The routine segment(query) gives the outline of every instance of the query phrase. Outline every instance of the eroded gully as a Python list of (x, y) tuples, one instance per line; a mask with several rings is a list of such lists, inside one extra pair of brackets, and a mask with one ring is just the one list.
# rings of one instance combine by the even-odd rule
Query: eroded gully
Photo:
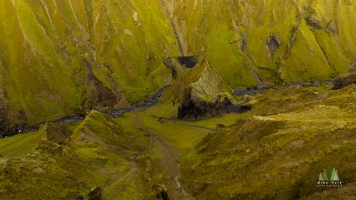
[(180, 162), (180, 158), (177, 153), (166, 141), (165, 139), (157, 134), (155, 130), (144, 125), (137, 111), (134, 116), (134, 120), (137, 127), (145, 131), (151, 140), (151, 144), (156, 144), (162, 156), (162, 163), (164, 167), (167, 171), (167, 178), (165, 183), (164, 183), (168, 190), (168, 195), (171, 200), (178, 200), (183, 199), (187, 197), (192, 200), (196, 199), (186, 191), (183, 186), (180, 180), (181, 179)]

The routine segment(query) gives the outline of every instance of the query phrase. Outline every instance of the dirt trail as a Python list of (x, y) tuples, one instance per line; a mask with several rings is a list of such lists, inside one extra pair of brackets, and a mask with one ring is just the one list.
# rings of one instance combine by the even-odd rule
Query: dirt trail
[(134, 118), (135, 122), (137, 126), (145, 131), (149, 136), (151, 140), (151, 143), (155, 143), (157, 145), (162, 156), (164, 166), (167, 171), (168, 178), (166, 183), (164, 183), (168, 190), (168, 195), (171, 200), (179, 200), (183, 199), (187, 197), (192, 200), (195, 200), (195, 198), (191, 196), (188, 192), (186, 192), (182, 185), (180, 181), (181, 174), (180, 173), (180, 159), (176, 151), (173, 150), (165, 140), (165, 139), (160, 136), (156, 134), (154, 130), (144, 125), (138, 113), (135, 113)]

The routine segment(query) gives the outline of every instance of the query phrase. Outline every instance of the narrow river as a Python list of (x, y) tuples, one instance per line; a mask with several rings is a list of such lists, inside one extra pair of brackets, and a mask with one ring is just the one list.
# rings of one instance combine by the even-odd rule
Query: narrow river
[[(166, 85), (157, 91), (146, 101), (133, 106), (129, 108), (126, 108), (118, 110), (112, 110), (106, 113), (112, 117), (116, 118), (121, 117), (124, 113), (129, 112), (131, 112), (139, 108), (147, 108), (155, 105), (158, 103), (158, 99), (163, 93), (170, 85)], [(38, 131), (41, 125), (45, 124), (46, 122), (45, 122), (34, 125), (30, 125), (16, 128), (11, 131), (5, 132), (0, 132), (0, 138), (5, 138), (19, 134), (21, 134), (34, 131)], [(49, 121), (48, 122), (51, 122), (56, 123), (61, 122), (66, 124), (74, 122), (80, 122), (84, 120), (83, 116), (76, 115), (74, 116), (64, 116), (58, 119)]]
[[(148, 108), (157, 104), (158, 103), (158, 99), (163, 93), (170, 85), (166, 85), (157, 91), (146, 101), (133, 106), (132, 107), (118, 110), (112, 110), (106, 113), (115, 118), (121, 117), (124, 113), (133, 111), (139, 108)], [(38, 131), (41, 125), (45, 124), (45, 122), (34, 125), (30, 125), (13, 129), (12, 131), (4, 132), (0, 132), (0, 138), (4, 138), (32, 131)], [(253, 94), (260, 93), (265, 90), (271, 88), (277, 89), (282, 86), (274, 85), (276, 86), (258, 86), (254, 88), (244, 88), (235, 90), (234, 93), (235, 96), (241, 96), (247, 94)], [(49, 121), (55, 123), (62, 122), (66, 124), (73, 122), (79, 122), (84, 120), (84, 116), (75, 115), (77, 116), (65, 116), (55, 120)], [(308, 85), (309, 86), (319, 86), (325, 84), (333, 85), (333, 81), (324, 81), (322, 82), (301, 82), (284, 85), (287, 87)]]

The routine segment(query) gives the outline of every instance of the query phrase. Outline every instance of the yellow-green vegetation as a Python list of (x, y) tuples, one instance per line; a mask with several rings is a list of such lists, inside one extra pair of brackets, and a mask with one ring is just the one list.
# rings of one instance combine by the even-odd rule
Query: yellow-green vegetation
[[(120, 108), (144, 100), (154, 91), (172, 81), (171, 72), (162, 64), (165, 58), (186, 55), (203, 56), (208, 59), (225, 82), (232, 88), (247, 87), (263, 84), (331, 79), (340, 73), (344, 73), (353, 61), (356, 53), (355, 33), (356, 29), (356, 4), (351, 1), (300, 0), (291, 2), (287, 0), (247, 1), (237, 0), (206, 2), (202, 0), (178, 1), (159, 0), (155, 1), (125, 1), (101, 0), (97, 1), (81, 0), (77, 1), (47, 0), (38, 1), (24, 0), (5, 0), (0, 3), (0, 64), (1, 104), (7, 112), (1, 112), (1, 117), (6, 119), (2, 126), (7, 128), (27, 124), (32, 124), (93, 109), (100, 109), (110, 107)], [(96, 94), (99, 90), (103, 94)]]
[[(171, 198), (176, 199), (193, 197), (197, 199), (282, 199), (299, 198), (312, 199), (349, 197), (354, 198), (356, 145), (355, 134), (356, 126), (354, 114), (356, 107), (353, 101), (356, 97), (356, 85), (351, 85), (339, 90), (330, 90), (330, 86), (324, 85), (317, 87), (302, 86), (265, 90), (262, 94), (251, 95), (252, 110), (242, 114), (229, 114), (218, 117), (192, 121), (177, 120), (179, 104), (161, 104), (127, 113), (116, 120), (107, 115), (96, 111), (90, 112), (82, 122), (66, 124), (60, 123), (45, 123), (38, 132), (23, 134), (0, 140), (1, 153), (0, 164), (0, 196), (4, 199), (42, 199), (87, 197), (90, 189), (96, 186), (102, 188), (104, 199), (151, 199), (156, 197), (159, 185), (165, 185)], [(316, 183), (319, 173), (330, 164), (337, 169), (341, 180), (345, 182), (342, 188), (317, 188)], [(177, 176), (188, 195), (184, 196), (177, 188), (175, 180)], [(57, 132), (60, 137), (54, 137)]]
[[(84, 121), (72, 123), (44, 123), (37, 132), (22, 134), (0, 140), (0, 199), (68, 199), (87, 198), (91, 188), (101, 187), (104, 199), (151, 199), (157, 197), (158, 189), (167, 187), (171, 199), (187, 199), (193, 196), (197, 199), (316, 199), (329, 198), (340, 199), (344, 194), (350, 199), (355, 199), (356, 125), (355, 111), (356, 85), (349, 85), (340, 90), (332, 90), (330, 85), (307, 87), (284, 87), (266, 90), (259, 94), (251, 94), (235, 99), (230, 89), (297, 82), (329, 80), (347, 71), (350, 65), (355, 65), (356, 45), (356, 4), (351, 0), (334, 1), (326, 0), (218, 0), (214, 1), (194, 0), (115, 0), (0, 0), (0, 134), (12, 128), (41, 123), (67, 115), (86, 114)], [(193, 103), (223, 101), (226, 97), (231, 101), (238, 100), (252, 106), (252, 110), (242, 114), (230, 114), (193, 121), (177, 120), (178, 109), (188, 96)], [(94, 110), (106, 111), (123, 108), (147, 99), (153, 92), (167, 84), (173, 84), (160, 98), (160, 104), (126, 113), (117, 119)], [(315, 187), (318, 175), (329, 163), (337, 169), (341, 180), (345, 182), (344, 187), (328, 189)], [(181, 56), (195, 56), (202, 61), (192, 69), (184, 69), (181, 65), (177, 70), (178, 77), (174, 80), (171, 72), (164, 64), (164, 60), (175, 59)], [(352, 70), (346, 75), (356, 75)]]
[[(197, 160), (188, 169), (185, 173), (187, 188), (191, 187), (197, 198), (222, 199), (282, 199), (301, 198), (310, 199), (354, 197), (351, 190), (354, 186), (355, 168), (355, 136), (356, 120), (353, 114), (355, 110), (353, 99), (356, 91), (355, 84), (338, 91), (311, 92), (316, 88), (293, 87), (277, 90), (269, 91), (262, 95), (257, 95), (251, 112), (252, 116), (246, 119), (242, 119), (228, 129), (210, 134), (202, 140), (196, 148)], [(329, 164), (337, 168), (341, 179), (350, 183), (344, 184), (345, 188), (325, 190), (316, 186), (317, 175)], [(340, 192), (348, 190), (349, 188), (351, 192)]]
[(162, 58), (180, 55), (173, 30), (166, 14), (158, 2), (146, 1), (120, 1), (104, 0), (96, 1), (82, 0), (74, 2), (70, 1), (48, 0), (41, 1), (15, 0), (8, 0), (0, 2), (0, 35), (2, 35), (0, 42), (0, 78), (1, 90), (5, 90), (5, 95), (1, 97), (1, 101), (6, 100), (5, 108), (10, 111), (2, 117), (9, 120), (5, 125), (8, 127), (26, 123), (33, 124), (67, 115), (72, 115), (85, 109), (92, 109), (105, 100), (105, 94), (92, 94), (95, 88), (101, 92), (104, 87), (114, 99), (114, 103), (108, 106), (118, 108), (128, 106), (127, 102), (135, 103), (143, 100), (156, 90), (169, 83), (171, 79), (171, 72), (163, 66)]
[(38, 133), (32, 132), (29, 133), (17, 135), (13, 137), (2, 139), (0, 143), (0, 153), (2, 157), (15, 157), (24, 156), (28, 154), (29, 153), (33, 153), (35, 152), (38, 145), (39, 140), (35, 137), (39, 134)]
[[(337, 73), (345, 72), (354, 59), (355, 49), (355, 37), (350, 34), (355, 32), (355, 17), (356, 5), (350, 1), (324, 1), (320, 0), (314, 1), (301, 0), (295, 1), (282, 0), (252, 1), (235, 1), (235, 0), (207, 2), (203, 0), (185, 1), (178, 1), (172, 2), (165, 0), (166, 4), (170, 4), (172, 15), (183, 44), (184, 49), (187, 54), (198, 55), (202, 53), (207, 56), (225, 81), (232, 87), (251, 86), (261, 81), (268, 82), (294, 82), (306, 80), (322, 80), (329, 79)], [(272, 37), (277, 42), (277, 48), (273, 53), (267, 42)]]
[[(347, 166), (339, 173), (344, 173), (343, 180), (353, 180), (353, 157), (355, 153), (351, 148), (353, 139), (353, 133), (356, 126), (351, 107), (355, 86), (350, 86), (340, 91), (330, 91), (331, 86), (323, 85), (319, 87), (292, 87), (266, 91), (253, 97), (253, 108), (250, 112), (243, 114), (229, 114), (219, 118), (215, 118), (198, 121), (179, 121), (174, 119), (178, 114), (173, 112), (174, 106), (168, 104), (156, 106), (146, 110), (140, 114), (144, 124), (154, 130), (175, 147), (181, 156), (182, 178), (186, 187), (198, 199), (233, 199), (237, 198), (246, 199), (259, 199), (263, 198), (286, 199), (297, 197), (316, 198), (325, 193), (316, 187), (316, 182), (319, 172), (329, 164), (341, 169), (344, 162)], [(326, 193), (331, 197), (337, 198), (343, 196), (341, 191)], [(352, 183), (345, 186), (347, 188), (353, 187)], [(196, 149), (192, 149), (194, 145)]]
[[(116, 199), (121, 196), (127, 199), (136, 198), (138, 194), (136, 189), (135, 180), (139, 178), (136, 173), (137, 168), (133, 157), (138, 155), (149, 146), (148, 138), (143, 133), (138, 130), (133, 130), (130, 126), (120, 125), (107, 115), (96, 112), (91, 112), (81, 124), (71, 124), (65, 127), (70, 131), (75, 126), (72, 136), (67, 138), (61, 145), (46, 139), (51, 133), (53, 127), (61, 131), (61, 124), (47, 124), (41, 127), (38, 132), (19, 135), (1, 140), (0, 144), (2, 148), (1, 152), (3, 156), (0, 160), (1, 177), (0, 192), (1, 199), (68, 199), (80, 197), (86, 197), (92, 187), (97, 186), (103, 188), (103, 193), (107, 199)], [(135, 190), (135, 194), (130, 194), (130, 190)]]
[[(71, 123), (66, 125), (59, 123), (53, 124), (55, 123), (47, 123), (41, 126), (37, 132), (31, 132), (23, 134), (19, 134), (12, 137), (2, 139), (0, 143), (0, 154), (4, 157), (20, 157), (25, 156), (30, 153), (35, 153), (36, 149), (38, 145), (41, 140), (50, 140), (58, 143), (62, 143), (68, 138), (70, 133), (79, 123)], [(66, 129), (69, 133), (66, 135), (64, 135)]]

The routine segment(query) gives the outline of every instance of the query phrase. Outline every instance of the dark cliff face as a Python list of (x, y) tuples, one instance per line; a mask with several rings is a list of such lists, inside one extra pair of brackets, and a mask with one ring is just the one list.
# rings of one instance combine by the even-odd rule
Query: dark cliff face
[(356, 64), (351, 64), (349, 68), (347, 73), (343, 74), (339, 76), (334, 79), (334, 84), (333, 89), (340, 89), (349, 85), (354, 84), (356, 83)]
[(191, 90), (187, 89), (180, 106), (178, 108), (178, 119), (201, 119), (205, 117), (214, 117), (221, 116), (228, 113), (243, 113), (251, 110), (251, 105), (238, 104), (233, 102), (228, 95), (224, 94), (217, 93), (215, 97), (210, 101), (205, 101), (191, 96)]
[(123, 93), (123, 89), (117, 84), (113, 85), (111, 89), (106, 86), (94, 75), (92, 67), (88, 60), (83, 57), (83, 61), (86, 67), (85, 71), (86, 71), (87, 80), (85, 82), (86, 88), (88, 88), (88, 96), (82, 103), (83, 107), (84, 107), (83, 111), (89, 111), (94, 109), (99, 110), (114, 108), (116, 104), (117, 104), (121, 101), (123, 106), (129, 105)]
[(333, 89), (340, 89), (349, 85), (354, 84), (356, 83), (356, 74), (352, 74), (354, 75), (349, 75), (341, 77), (338, 77), (334, 79), (334, 85)]

